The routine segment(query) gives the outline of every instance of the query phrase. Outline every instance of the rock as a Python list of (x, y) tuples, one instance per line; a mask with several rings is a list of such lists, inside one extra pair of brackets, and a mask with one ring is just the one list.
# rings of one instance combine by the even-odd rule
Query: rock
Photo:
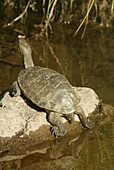
[(95, 92), (90, 88), (84, 87), (78, 87), (74, 88), (77, 94), (79, 95), (81, 99), (79, 104), (83, 109), (86, 115), (87, 118), (89, 114), (94, 112), (96, 108), (97, 105), (98, 107), (99, 102), (99, 98)]
[(17, 96), (19, 97), (11, 97), (9, 94), (9, 92), (6, 92), (6, 93), (1, 101), (2, 106), (0, 109), (0, 136), (3, 137), (11, 137), (17, 133), (22, 132), (29, 134), (30, 131), (34, 131), (44, 124), (49, 125), (49, 124), (46, 119), (46, 113), (44, 112), (38, 112), (30, 107), (31, 106), (28, 106), (22, 98), (23, 97)]
[[(46, 113), (44, 112), (38, 111), (34, 109), (27, 105), (27, 104), (23, 99), (23, 98), (19, 96), (17, 97), (11, 97), (8, 92), (7, 91), (1, 101), (0, 114), (0, 137), (11, 137), (15, 135), (20, 132), (28, 135), (31, 131), (35, 131), (37, 130), (44, 125), (49, 127), (50, 125), (46, 118)], [(81, 98), (80, 105), (83, 109), (85, 111), (87, 118), (90, 113), (91, 113), (95, 110), (99, 103), (99, 99), (95, 92), (92, 89), (83, 87), (76, 87), (74, 88), (76, 92)], [(61, 120), (66, 123), (66, 119), (62, 117)], [(77, 121), (79, 121), (78, 117), (76, 114), (75, 119)]]

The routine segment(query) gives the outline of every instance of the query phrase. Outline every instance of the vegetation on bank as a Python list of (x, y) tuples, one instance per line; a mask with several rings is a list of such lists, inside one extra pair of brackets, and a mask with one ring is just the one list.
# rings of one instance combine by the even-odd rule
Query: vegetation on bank
[[(12, 21), (8, 20), (10, 21), (3, 26), (6, 27), (14, 25), (17, 21), (21, 19), (26, 18), (29, 7), (33, 11), (42, 15), (42, 19), (38, 26), (35, 23), (35, 27), (41, 28), (41, 33), (48, 32), (48, 28), (52, 29), (51, 24), (58, 21), (66, 24), (75, 23), (79, 25), (73, 36), (75, 36), (78, 32), (84, 23), (85, 24), (84, 29), (82, 36), (82, 38), (83, 38), (87, 25), (89, 22), (93, 23), (97, 23), (101, 26), (105, 26), (108, 27), (113, 26), (112, 22), (114, 21), (114, 15), (113, 11), (114, 7), (114, 0), (101, 0), (103, 1), (97, 0), (78, 0), (80, 1), (72, 0), (47, 0), (49, 1), (43, 0), (38, 0), (40, 1), (32, 0), (28, 0), (28, 2), (25, 0), (2, 0), (0, 5), (2, 9), (7, 9), (9, 5), (10, 6), (11, 6), (13, 10), (17, 13), (17, 17), (13, 18)], [(20, 15), (17, 11), (22, 11)], [(77, 23), (79, 19), (80, 23)]]

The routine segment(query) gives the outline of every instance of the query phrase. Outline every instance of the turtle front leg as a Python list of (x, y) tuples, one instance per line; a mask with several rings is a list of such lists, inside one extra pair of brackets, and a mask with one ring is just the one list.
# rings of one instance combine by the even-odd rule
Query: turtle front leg
[(83, 126), (89, 129), (92, 129), (95, 125), (95, 123), (94, 122), (90, 122), (88, 121), (84, 112), (82, 108), (78, 105), (77, 104), (76, 114), (78, 115), (81, 122)]
[(21, 91), (18, 85), (17, 81), (15, 81), (16, 82), (13, 82), (12, 87), (13, 89), (12, 94), (15, 98), (16, 97), (21, 95)]
[(50, 111), (48, 118), (50, 123), (53, 125), (51, 129), (51, 133), (55, 135), (56, 137), (59, 136), (64, 136), (65, 135), (67, 131), (64, 125), (60, 120), (60, 118), (59, 113), (51, 112)]

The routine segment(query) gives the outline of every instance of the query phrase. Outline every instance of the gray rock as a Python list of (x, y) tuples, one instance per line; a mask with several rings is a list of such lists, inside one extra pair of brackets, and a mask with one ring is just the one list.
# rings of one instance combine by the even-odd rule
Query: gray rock
[[(92, 88), (82, 87), (78, 87), (74, 88), (76, 92), (80, 97), (81, 99), (79, 104), (83, 109), (86, 115), (87, 118), (89, 114), (95, 111), (96, 107), (97, 105), (98, 107), (99, 101), (100, 101), (98, 96), (97, 95), (94, 91), (95, 90), (90, 89)], [(76, 114), (75, 116), (77, 117), (76, 119), (77, 121), (79, 120)]]
[[(20, 97), (10, 97), (9, 92), (6, 92), (6, 93), (2, 99), (1, 101), (2, 107), (0, 107), (0, 137), (11, 137), (15, 135), (17, 133), (22, 132), (25, 134), (29, 135), (30, 132), (33, 131), (37, 130), (43, 125), (49, 126), (50, 125), (46, 118), (46, 113), (44, 112), (39, 112), (35, 110), (26, 104), (24, 100), (19, 96)], [(99, 99), (95, 92), (92, 89), (83, 87), (76, 87), (74, 88), (76, 92), (81, 98), (80, 105), (83, 109), (85, 111), (87, 118), (90, 113), (91, 113), (95, 110), (99, 103)], [(66, 119), (62, 117), (61, 120), (66, 123)], [(74, 120), (79, 121), (78, 117), (76, 115)]]

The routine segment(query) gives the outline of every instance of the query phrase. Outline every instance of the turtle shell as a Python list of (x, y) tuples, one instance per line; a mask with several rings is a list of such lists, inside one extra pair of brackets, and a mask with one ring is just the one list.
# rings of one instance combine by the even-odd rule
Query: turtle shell
[(62, 75), (55, 71), (48, 68), (43, 68), (38, 66), (34, 66), (23, 70), (19, 73), (18, 79), (18, 83), (21, 90), (26, 97), (32, 101), (32, 102), (40, 107), (50, 111), (54, 111), (59, 113), (66, 114), (72, 113), (76, 110), (76, 106), (79, 102), (79, 98), (70, 84), (66, 78)]

